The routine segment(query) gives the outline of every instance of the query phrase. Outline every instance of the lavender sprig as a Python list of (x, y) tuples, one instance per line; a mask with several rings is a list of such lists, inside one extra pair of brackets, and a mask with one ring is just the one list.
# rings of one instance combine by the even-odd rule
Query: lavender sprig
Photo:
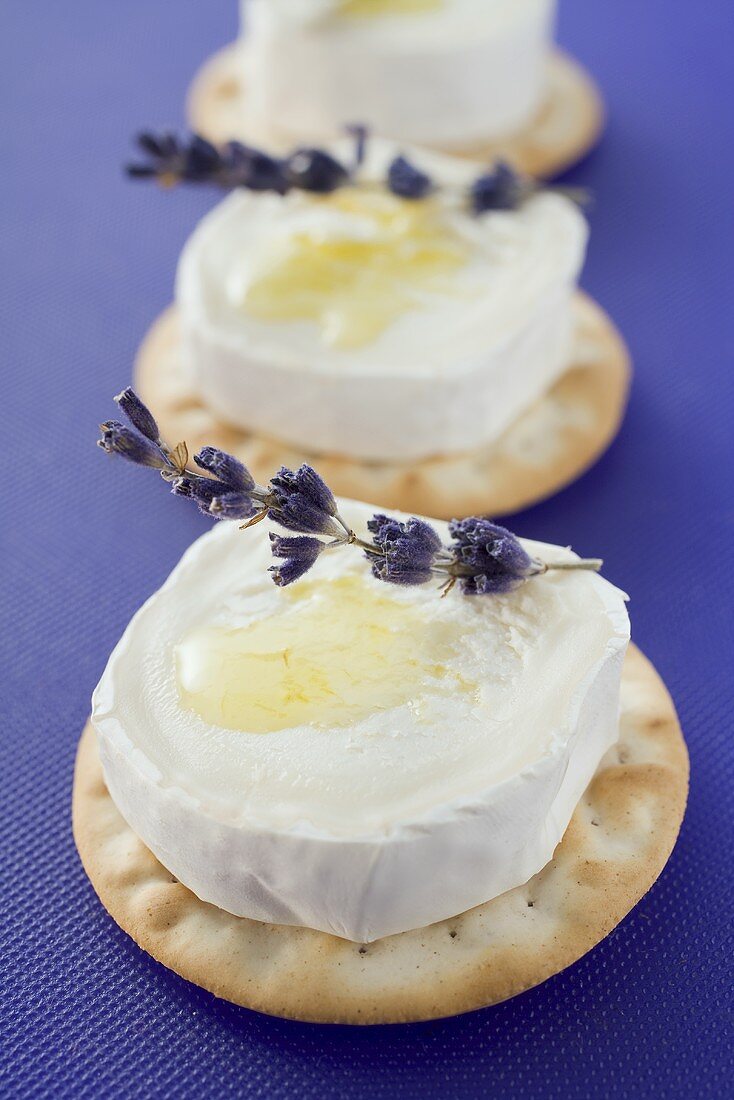
[[(233, 140), (218, 147), (196, 133), (185, 139), (167, 132), (158, 135), (148, 131), (138, 134), (137, 144), (144, 156), (143, 160), (128, 165), (126, 171), (133, 178), (155, 179), (167, 188), (181, 182), (215, 185), (226, 190), (242, 187), (255, 191), (271, 191), (283, 195), (296, 190), (325, 195), (347, 185), (369, 186), (358, 178), (364, 161), (368, 132), (364, 126), (354, 125), (347, 128), (355, 142), (352, 164), (346, 165), (324, 149), (298, 148), (282, 159), (259, 149)], [(515, 211), (541, 189), (541, 185), (504, 162), (498, 161), (458, 195), (461, 201), (476, 217), (491, 211)], [(389, 164), (384, 185), (392, 194), (408, 201), (418, 201), (439, 190), (447, 191), (401, 153)], [(579, 188), (549, 188), (582, 205), (588, 201), (588, 193)]]
[(366, 556), (374, 576), (383, 582), (405, 586), (422, 585), (439, 578), (445, 594), (457, 584), (465, 595), (501, 595), (550, 570), (599, 570), (603, 564), (598, 558), (545, 563), (530, 556), (512, 532), (479, 516), (449, 523), (450, 542), (447, 546), (429, 523), (415, 517), (402, 521), (379, 512), (366, 523), (371, 539), (361, 539), (340, 514), (334, 494), (312, 467), (303, 464), (296, 472), (282, 467), (265, 487), (257, 485), (248, 468), (235, 457), (214, 447), (204, 447), (194, 458), (195, 470), (188, 466), (188, 448), (184, 442), (171, 449), (161, 438), (155, 418), (130, 388), (115, 399), (131, 426), (112, 420), (101, 424), (102, 437), (97, 443), (108, 453), (118, 455), (138, 465), (157, 469), (175, 494), (193, 500), (204, 514), (217, 519), (246, 520), (245, 527), (267, 518), (293, 534), (269, 534), (275, 563), (270, 569), (275, 584), (286, 587), (306, 574), (325, 551), (354, 546)]
[(296, 189), (319, 193), (328, 193), (346, 184), (361, 163), (364, 153), (365, 134), (362, 128), (354, 128), (355, 162), (353, 169), (347, 168), (328, 152), (312, 148), (298, 148), (285, 158), (278, 158), (254, 147), (235, 141), (216, 146), (197, 134), (182, 139), (170, 133), (159, 135), (146, 131), (138, 135), (137, 144), (146, 159), (126, 165), (127, 174), (132, 178), (154, 179), (168, 188), (182, 182), (212, 184), (227, 190), (243, 187), (255, 191), (273, 191), (282, 195)]

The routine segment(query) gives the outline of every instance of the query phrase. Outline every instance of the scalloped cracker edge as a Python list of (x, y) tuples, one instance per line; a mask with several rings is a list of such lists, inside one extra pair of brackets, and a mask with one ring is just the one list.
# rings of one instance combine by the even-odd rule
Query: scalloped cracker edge
[(408, 1022), (445, 1017), (495, 1004), (535, 986), (572, 964), (607, 936), (657, 880), (674, 846), (686, 805), (689, 769), (687, 752), (673, 704), (653, 665), (632, 645), (624, 665), (619, 741), (606, 755), (577, 808), (552, 861), (528, 883), (452, 919), (362, 946), (318, 931), (267, 924), (233, 916), (201, 900), (173, 878), (125, 823), (106, 790), (92, 726), (87, 726), (80, 741), (74, 778), (73, 829), (82, 864), (107, 911), (138, 945), (171, 970), (221, 998), (267, 1014), (304, 1021), (361, 1024)]
[[(442, 151), (476, 160), (486, 161), (498, 158), (508, 160), (524, 173), (538, 177), (549, 177), (558, 174), (583, 158), (597, 143), (604, 127), (605, 111), (599, 90), (589, 73), (576, 61), (555, 47), (549, 55), (546, 98), (534, 118), (520, 131), (500, 140), (478, 144), (459, 149), (453, 147)], [(276, 126), (266, 126), (247, 115), (247, 51), (237, 41), (216, 53), (206, 61), (195, 76), (188, 93), (187, 112), (192, 129), (213, 141), (220, 142), (238, 138), (261, 144), (276, 151), (286, 151), (296, 144), (293, 136), (279, 133)]]
[(631, 373), (630, 358), (623, 340), (603, 309), (580, 291), (573, 300), (577, 325), (571, 366), (543, 398), (531, 407), (490, 447), (458, 455), (439, 456), (410, 463), (364, 461), (333, 454), (306, 452), (262, 435), (225, 424), (205, 405), (180, 357), (177, 308), (171, 307), (156, 320), (141, 346), (135, 366), (135, 385), (143, 401), (153, 410), (164, 437), (171, 441), (186, 439), (191, 454), (210, 444), (237, 455), (248, 467), (257, 481), (265, 484), (281, 465), (294, 469), (304, 461), (314, 466), (337, 495), (365, 501), (385, 508), (449, 519), (479, 514), (506, 515), (543, 500), (580, 477), (609, 446), (619, 429), (627, 403)]

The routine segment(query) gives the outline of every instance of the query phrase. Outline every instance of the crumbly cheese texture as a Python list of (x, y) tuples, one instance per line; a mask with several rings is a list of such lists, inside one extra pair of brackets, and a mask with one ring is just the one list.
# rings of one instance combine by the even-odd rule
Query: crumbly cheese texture
[[(307, 578), (286, 590), (277, 589), (268, 576), (269, 544), (262, 525), (246, 532), (224, 522), (192, 547), (163, 588), (138, 612), (112, 657), (94, 696), (93, 717), (110, 792), (128, 821), (166, 866), (201, 897), (240, 915), (325, 929), (353, 939), (372, 939), (450, 915), (523, 882), (547, 862), (602, 754), (616, 740), (619, 678), (629, 627), (622, 594), (594, 574), (560, 572), (535, 578), (514, 593), (500, 597), (465, 597), (456, 590), (442, 600), (436, 587), (398, 588), (376, 581), (359, 552), (346, 550), (325, 553)], [(371, 508), (347, 503), (342, 513), (362, 532)], [(547, 560), (570, 556), (560, 548), (528, 543), (529, 551)]]
[(472, 216), (457, 198), (481, 169), (448, 158), (417, 154), (416, 161), (444, 185), (444, 190), (415, 204), (369, 185), (383, 175), (394, 148), (376, 143), (362, 185), (324, 197), (295, 192), (287, 196), (234, 192), (202, 221), (183, 250), (175, 292), (181, 315), (183, 353), (206, 403), (226, 421), (300, 447), (364, 459), (413, 460), (488, 446), (553, 384), (568, 366), (572, 346), (571, 299), (585, 255), (588, 228), (580, 212), (563, 197), (547, 193), (535, 195), (519, 209)]
[(242, 7), (243, 63), (249, 71), (248, 108), (253, 118), (302, 139), (324, 141), (334, 137), (345, 123), (358, 119), (383, 136), (447, 149), (462, 148), (507, 135), (521, 128), (539, 108), (545, 88), (545, 65), (556, 7), (554, 0), (275, 0), (246, 0)]

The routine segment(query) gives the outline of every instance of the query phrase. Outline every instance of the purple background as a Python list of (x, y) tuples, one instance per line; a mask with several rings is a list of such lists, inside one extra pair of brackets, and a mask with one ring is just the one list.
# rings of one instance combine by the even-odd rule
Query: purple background
[(0, 17), (2, 156), (0, 218), (3, 453), (0, 622), (2, 809), (0, 868), (3, 925), (1, 1090), (7, 1095), (229, 1095), (330, 1098), (528, 1096), (715, 1096), (731, 1088), (732, 1048), (725, 1042), (732, 953), (732, 538), (734, 531), (732, 252), (733, 5), (730, 0), (564, 0), (560, 39), (595, 71), (608, 99), (612, 119), (602, 147), (569, 177), (594, 187), (597, 198), (585, 285), (614, 315), (634, 350), (636, 376), (631, 408), (618, 443), (592, 472), (557, 498), (516, 518), (518, 532), (605, 555), (608, 577), (631, 592), (635, 639), (656, 663), (677, 702), (693, 760), (690, 804), (678, 846), (658, 885), (604, 943), (565, 974), (503, 1006), (433, 1025), (368, 1030), (326, 1029), (273, 1020), (219, 1002), (150, 961), (105, 915), (80, 868), (70, 834), (69, 803), (74, 752), (93, 686), (131, 613), (159, 584), (205, 523), (139, 471), (108, 462), (94, 448), (97, 422), (113, 414), (112, 397), (128, 380), (136, 344), (171, 296), (175, 260), (187, 234), (216, 197), (192, 191), (168, 194), (121, 179), (130, 134), (143, 125), (182, 124), (183, 93), (199, 61), (235, 34), (235, 0), (3, 1)]

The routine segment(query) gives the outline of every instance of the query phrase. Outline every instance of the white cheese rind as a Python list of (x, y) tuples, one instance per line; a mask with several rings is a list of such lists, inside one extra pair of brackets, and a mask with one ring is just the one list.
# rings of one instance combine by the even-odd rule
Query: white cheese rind
[[(264, 588), (268, 549), (262, 527), (245, 534), (234, 524), (222, 524), (194, 544), (164, 586), (136, 615), (112, 656), (93, 698), (93, 718), (110, 795), (130, 825), (173, 875), (203, 899), (235, 914), (269, 922), (308, 926), (362, 943), (447, 918), (526, 882), (548, 862), (602, 756), (616, 740), (621, 666), (630, 631), (622, 594), (596, 575), (564, 572), (533, 579), (518, 592), (477, 602), (457, 593), (439, 602), (432, 587), (395, 591), (397, 599), (422, 601), (426, 616), (467, 617), (460, 668), (486, 686), (488, 696), (475, 706), (455, 697), (440, 724), (441, 700), (426, 696), (427, 720), (417, 724), (406, 709), (389, 712), (352, 730), (297, 730), (256, 736), (209, 727), (177, 703), (172, 651), (184, 631), (212, 617), (229, 622), (272, 606), (279, 592)], [(324, 579), (367, 566), (346, 551), (322, 557), (314, 574)], [(342, 512), (362, 531), (370, 508), (347, 503)], [(560, 548), (528, 543), (530, 551), (546, 559), (571, 556)], [(511, 770), (504, 748), (511, 740), (523, 763)]]
[[(490, 213), (477, 220), (455, 209), (446, 213), (452, 225), (469, 243), (470, 259), (452, 278), (457, 289), (400, 315), (378, 337), (360, 348), (340, 349), (325, 345), (316, 323), (304, 321), (262, 321), (249, 315), (230, 293), (233, 282), (243, 282), (272, 237), (303, 216), (308, 197), (234, 193), (204, 218), (184, 247), (178, 269), (175, 292), (181, 321), (182, 356), (205, 403), (227, 423), (281, 440), (291, 446), (365, 460), (410, 461), (442, 454), (458, 454), (491, 445), (521, 413), (542, 397), (568, 367), (572, 345), (571, 301), (584, 259), (588, 232), (586, 220), (570, 202), (555, 194), (539, 194), (516, 212)], [(465, 185), (479, 170), (442, 159), (440, 179), (458, 179)], [(417, 161), (433, 169), (436, 157)]]
[(449, 150), (463, 149), (515, 133), (530, 121), (541, 105), (546, 85), (546, 64), (555, 18), (555, 0), (449, 0), (439, 11), (417, 15), (346, 19), (328, 12), (329, 5), (274, 3), (270, 0), (244, 0), (242, 54), (248, 82), (247, 117), (299, 140), (324, 141), (339, 133), (346, 122), (366, 122), (375, 133), (397, 140)]

